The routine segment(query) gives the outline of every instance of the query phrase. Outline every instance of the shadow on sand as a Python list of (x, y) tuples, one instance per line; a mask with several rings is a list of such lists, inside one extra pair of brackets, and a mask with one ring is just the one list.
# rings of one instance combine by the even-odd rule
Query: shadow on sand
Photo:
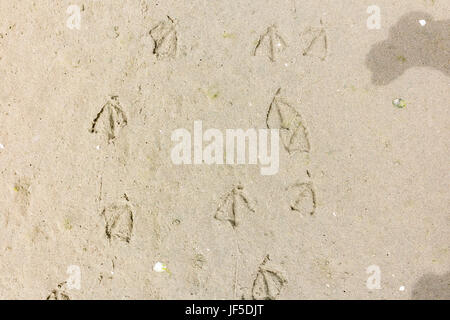
[(413, 288), (411, 298), (415, 300), (431, 300), (429, 299), (438, 300), (450, 300), (450, 272), (443, 275), (429, 274), (422, 276)]
[[(428, 67), (436, 69), (450, 77), (450, 20), (435, 21), (429, 14), (422, 12), (410, 12), (402, 17), (395, 25), (390, 28), (388, 39), (375, 44), (366, 57), (366, 64), (372, 73), (372, 83), (376, 85), (386, 85), (400, 76), (409, 68), (416, 67)], [(422, 19), (427, 23), (422, 26), (420, 22)]]

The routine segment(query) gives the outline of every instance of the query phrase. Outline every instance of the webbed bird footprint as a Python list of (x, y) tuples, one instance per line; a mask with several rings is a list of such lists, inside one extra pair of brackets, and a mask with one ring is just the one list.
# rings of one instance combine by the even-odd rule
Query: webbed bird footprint
[(131, 206), (127, 203), (123, 204), (115, 204), (108, 207), (103, 210), (102, 214), (105, 220), (105, 232), (106, 236), (109, 240), (116, 239), (129, 243), (131, 239), (134, 223), (134, 217), (133, 212)]
[(310, 56), (318, 58), (324, 61), (327, 56), (328, 52), (328, 41), (325, 29), (322, 24), (322, 21), (320, 21), (320, 27), (309, 27), (303, 31), (300, 35), (300, 39), (302, 43), (303, 56)]
[(277, 60), (277, 56), (283, 51), (285, 50), (287, 46), (286, 43), (282, 37), (278, 32), (276, 26), (270, 26), (265, 33), (261, 35), (253, 51), (253, 56), (259, 55), (263, 55), (268, 57), (273, 63)]
[(308, 134), (303, 119), (299, 113), (279, 95), (281, 90), (282, 89), (278, 89), (270, 105), (266, 118), (266, 124), (269, 129), (279, 129), (282, 141), (285, 148), (289, 153), (293, 153), (297, 151), (304, 152), (310, 152), (310, 144)]
[(254, 205), (248, 198), (245, 194), (242, 186), (238, 185), (231, 190), (224, 198), (223, 201), (218, 208), (214, 218), (220, 221), (226, 221), (230, 223), (233, 228), (237, 226), (239, 221), (246, 211), (249, 212), (255, 212)]
[(252, 295), (253, 299), (258, 300), (273, 300), (277, 298), (281, 292), (287, 281), (280, 271), (278, 271), (274, 268), (269, 265), (270, 259), (268, 254), (260, 266), (252, 287)]
[(177, 49), (177, 45), (178, 41), (174, 20), (167, 16), (168, 20), (159, 22), (154, 28), (150, 30), (150, 36), (152, 37), (154, 44), (153, 54), (155, 54), (158, 59), (171, 58), (175, 57)]
[(290, 209), (299, 213), (313, 215), (315, 212), (317, 204), (316, 201), (316, 195), (313, 186), (311, 182), (307, 182), (303, 183), (297, 183), (287, 188), (287, 194), (290, 200)]
[(125, 113), (122, 109), (117, 97), (113, 96), (101, 109), (93, 121), (90, 132), (93, 133), (100, 133), (104, 134), (107, 138), (108, 143), (109, 143), (115, 140), (121, 130), (127, 125), (128, 121)]

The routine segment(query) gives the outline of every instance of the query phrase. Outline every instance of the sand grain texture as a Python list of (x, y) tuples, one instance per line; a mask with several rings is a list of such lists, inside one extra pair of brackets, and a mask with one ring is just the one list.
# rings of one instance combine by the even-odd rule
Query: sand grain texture
[[(0, 163), (0, 299), (381, 299), (448, 298), (450, 226), (449, 69), (449, 1), (376, 1), (381, 10), (381, 30), (369, 30), (366, 25), (368, 1), (274, 1), (116, 1), (0, 1)], [(174, 165), (170, 159), (172, 130), (183, 127), (191, 131), (195, 120), (202, 120), (204, 128), (281, 129), (280, 170), (275, 176), (262, 176), (256, 165)], [(373, 264), (381, 268), (381, 289), (368, 290), (366, 269)], [(81, 13), (80, 30), (67, 28), (68, 6), (78, 5)], [(81, 288), (71, 288), (67, 271), (73, 264), (81, 269)], [(407, 107), (394, 108), (393, 99), (404, 98)], [(152, 267), (160, 261), (169, 271), (155, 272)], [(424, 28), (414, 22), (422, 16), (428, 21)]]

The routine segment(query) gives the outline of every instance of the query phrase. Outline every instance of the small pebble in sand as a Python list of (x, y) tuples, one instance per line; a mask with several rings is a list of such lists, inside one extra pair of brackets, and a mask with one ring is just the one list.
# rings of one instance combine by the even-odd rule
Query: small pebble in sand
[(399, 291), (405, 291), (405, 286), (400, 286)]
[(100, 150), (100, 146), (98, 144), (96, 147), (97, 150)]
[(4, 145), (0, 143), (0, 149), (4, 149)]
[(157, 262), (157, 264), (156, 262), (153, 268), (153, 271), (158, 272), (163, 272), (167, 271), (167, 269), (166, 265), (161, 262)]
[(392, 101), (393, 105), (398, 108), (402, 108), (406, 107), (406, 102), (405, 100), (401, 98), (397, 98)]
[(427, 22), (425, 21), (427, 20), (419, 20), (419, 22), (421, 26), (425, 26)]

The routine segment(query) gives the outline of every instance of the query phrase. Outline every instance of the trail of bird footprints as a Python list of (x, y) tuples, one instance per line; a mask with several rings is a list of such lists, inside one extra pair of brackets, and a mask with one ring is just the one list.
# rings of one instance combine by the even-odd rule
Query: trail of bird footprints
[[(310, 152), (310, 145), (308, 133), (305, 123), (299, 112), (281, 96), (281, 89), (278, 89), (269, 106), (266, 117), (266, 124), (268, 129), (279, 129), (282, 142), (286, 151), (290, 154), (297, 152)], [(103, 207), (101, 214), (104, 220), (105, 236), (110, 242), (117, 241), (129, 244), (132, 237), (134, 225), (134, 211), (126, 196), (126, 202), (119, 202)], [(115, 141), (124, 127), (128, 126), (128, 118), (117, 96), (112, 96), (100, 109), (91, 124), (90, 132), (104, 138), (109, 145)], [(255, 203), (245, 192), (243, 186), (239, 184), (226, 194), (222, 199), (213, 218), (221, 222), (230, 224), (234, 230), (246, 216), (256, 212)], [(272, 264), (268, 254), (259, 266), (252, 285), (251, 294), (252, 299), (275, 299), (279, 296), (287, 282), (286, 277)], [(153, 41), (153, 53), (158, 61), (177, 57), (178, 37), (175, 20), (168, 16), (166, 20), (160, 22), (148, 32)], [(309, 215), (314, 215), (317, 205), (316, 196), (312, 182), (304, 182), (295, 184), (285, 189), (289, 199), (289, 207), (291, 211)], [(271, 25), (260, 36), (252, 52), (252, 56), (265, 56), (272, 62), (276, 62), (288, 46), (286, 42), (275, 25)], [(321, 20), (321, 27), (309, 27), (300, 34), (302, 45), (302, 55), (316, 57), (323, 61), (326, 57), (328, 52), (327, 36)], [(63, 281), (48, 295), (47, 300), (70, 300)], [(29, 185), (20, 183), (16, 186), (17, 196), (24, 207), (24, 212), (29, 203)]]
[[(127, 117), (121, 105), (117, 96), (112, 96), (109, 101), (104, 104), (92, 122), (90, 132), (94, 134), (100, 134), (104, 136), (108, 143), (112, 143), (118, 136), (120, 132), (128, 123)], [(125, 196), (127, 203), (123, 204), (114, 204), (104, 208), (101, 214), (105, 221), (105, 234), (109, 241), (116, 239), (129, 243), (130, 242), (133, 229), (133, 211), (125, 194)], [(100, 191), (100, 201), (101, 199), (101, 189)]]
[[(326, 32), (321, 19), (320, 22), (320, 26), (316, 27), (310, 26), (300, 33), (300, 40), (303, 56), (309, 56), (325, 60), (328, 54), (328, 41)], [(252, 53), (253, 56), (265, 56), (272, 62), (276, 62), (281, 53), (287, 48), (287, 44), (283, 37), (280, 34), (275, 25), (273, 25), (268, 27), (266, 31), (260, 36)]]
[[(173, 58), (177, 55), (178, 39), (175, 20), (168, 16), (166, 21), (161, 21), (154, 27), (149, 32), (154, 44), (153, 53), (158, 60)], [(316, 57), (324, 61), (328, 53), (328, 42), (325, 28), (323, 26), (322, 20), (320, 20), (320, 27), (307, 27), (300, 35), (300, 39), (302, 47), (302, 55)], [(258, 39), (252, 53), (253, 56), (266, 56), (272, 62), (276, 62), (281, 53), (287, 48), (287, 44), (275, 25), (271, 25), (266, 30)]]
[[(311, 148), (308, 133), (305, 122), (300, 114), (281, 95), (281, 88), (276, 92), (268, 109), (266, 119), (267, 128), (272, 129), (279, 129), (281, 138), (286, 151), (290, 154), (297, 152), (302, 152), (309, 153)], [(244, 191), (243, 185), (238, 185), (231, 190), (222, 200), (218, 207), (214, 218), (223, 222), (229, 222), (233, 228), (237, 228), (241, 220), (249, 213), (255, 213), (256, 209)], [(279, 296), (283, 288), (287, 283), (286, 279), (281, 272), (269, 265), (270, 259), (268, 254), (261, 264), (255, 277), (251, 291), (251, 298), (257, 300), (274, 300)], [(304, 215), (314, 215), (317, 207), (316, 193), (312, 181), (306, 182), (298, 182), (288, 187), (285, 191), (288, 198), (288, 206), (291, 211)], [(275, 31), (273, 29), (268, 31), (264, 36), (274, 36)], [(263, 37), (260, 42), (267, 41)]]

